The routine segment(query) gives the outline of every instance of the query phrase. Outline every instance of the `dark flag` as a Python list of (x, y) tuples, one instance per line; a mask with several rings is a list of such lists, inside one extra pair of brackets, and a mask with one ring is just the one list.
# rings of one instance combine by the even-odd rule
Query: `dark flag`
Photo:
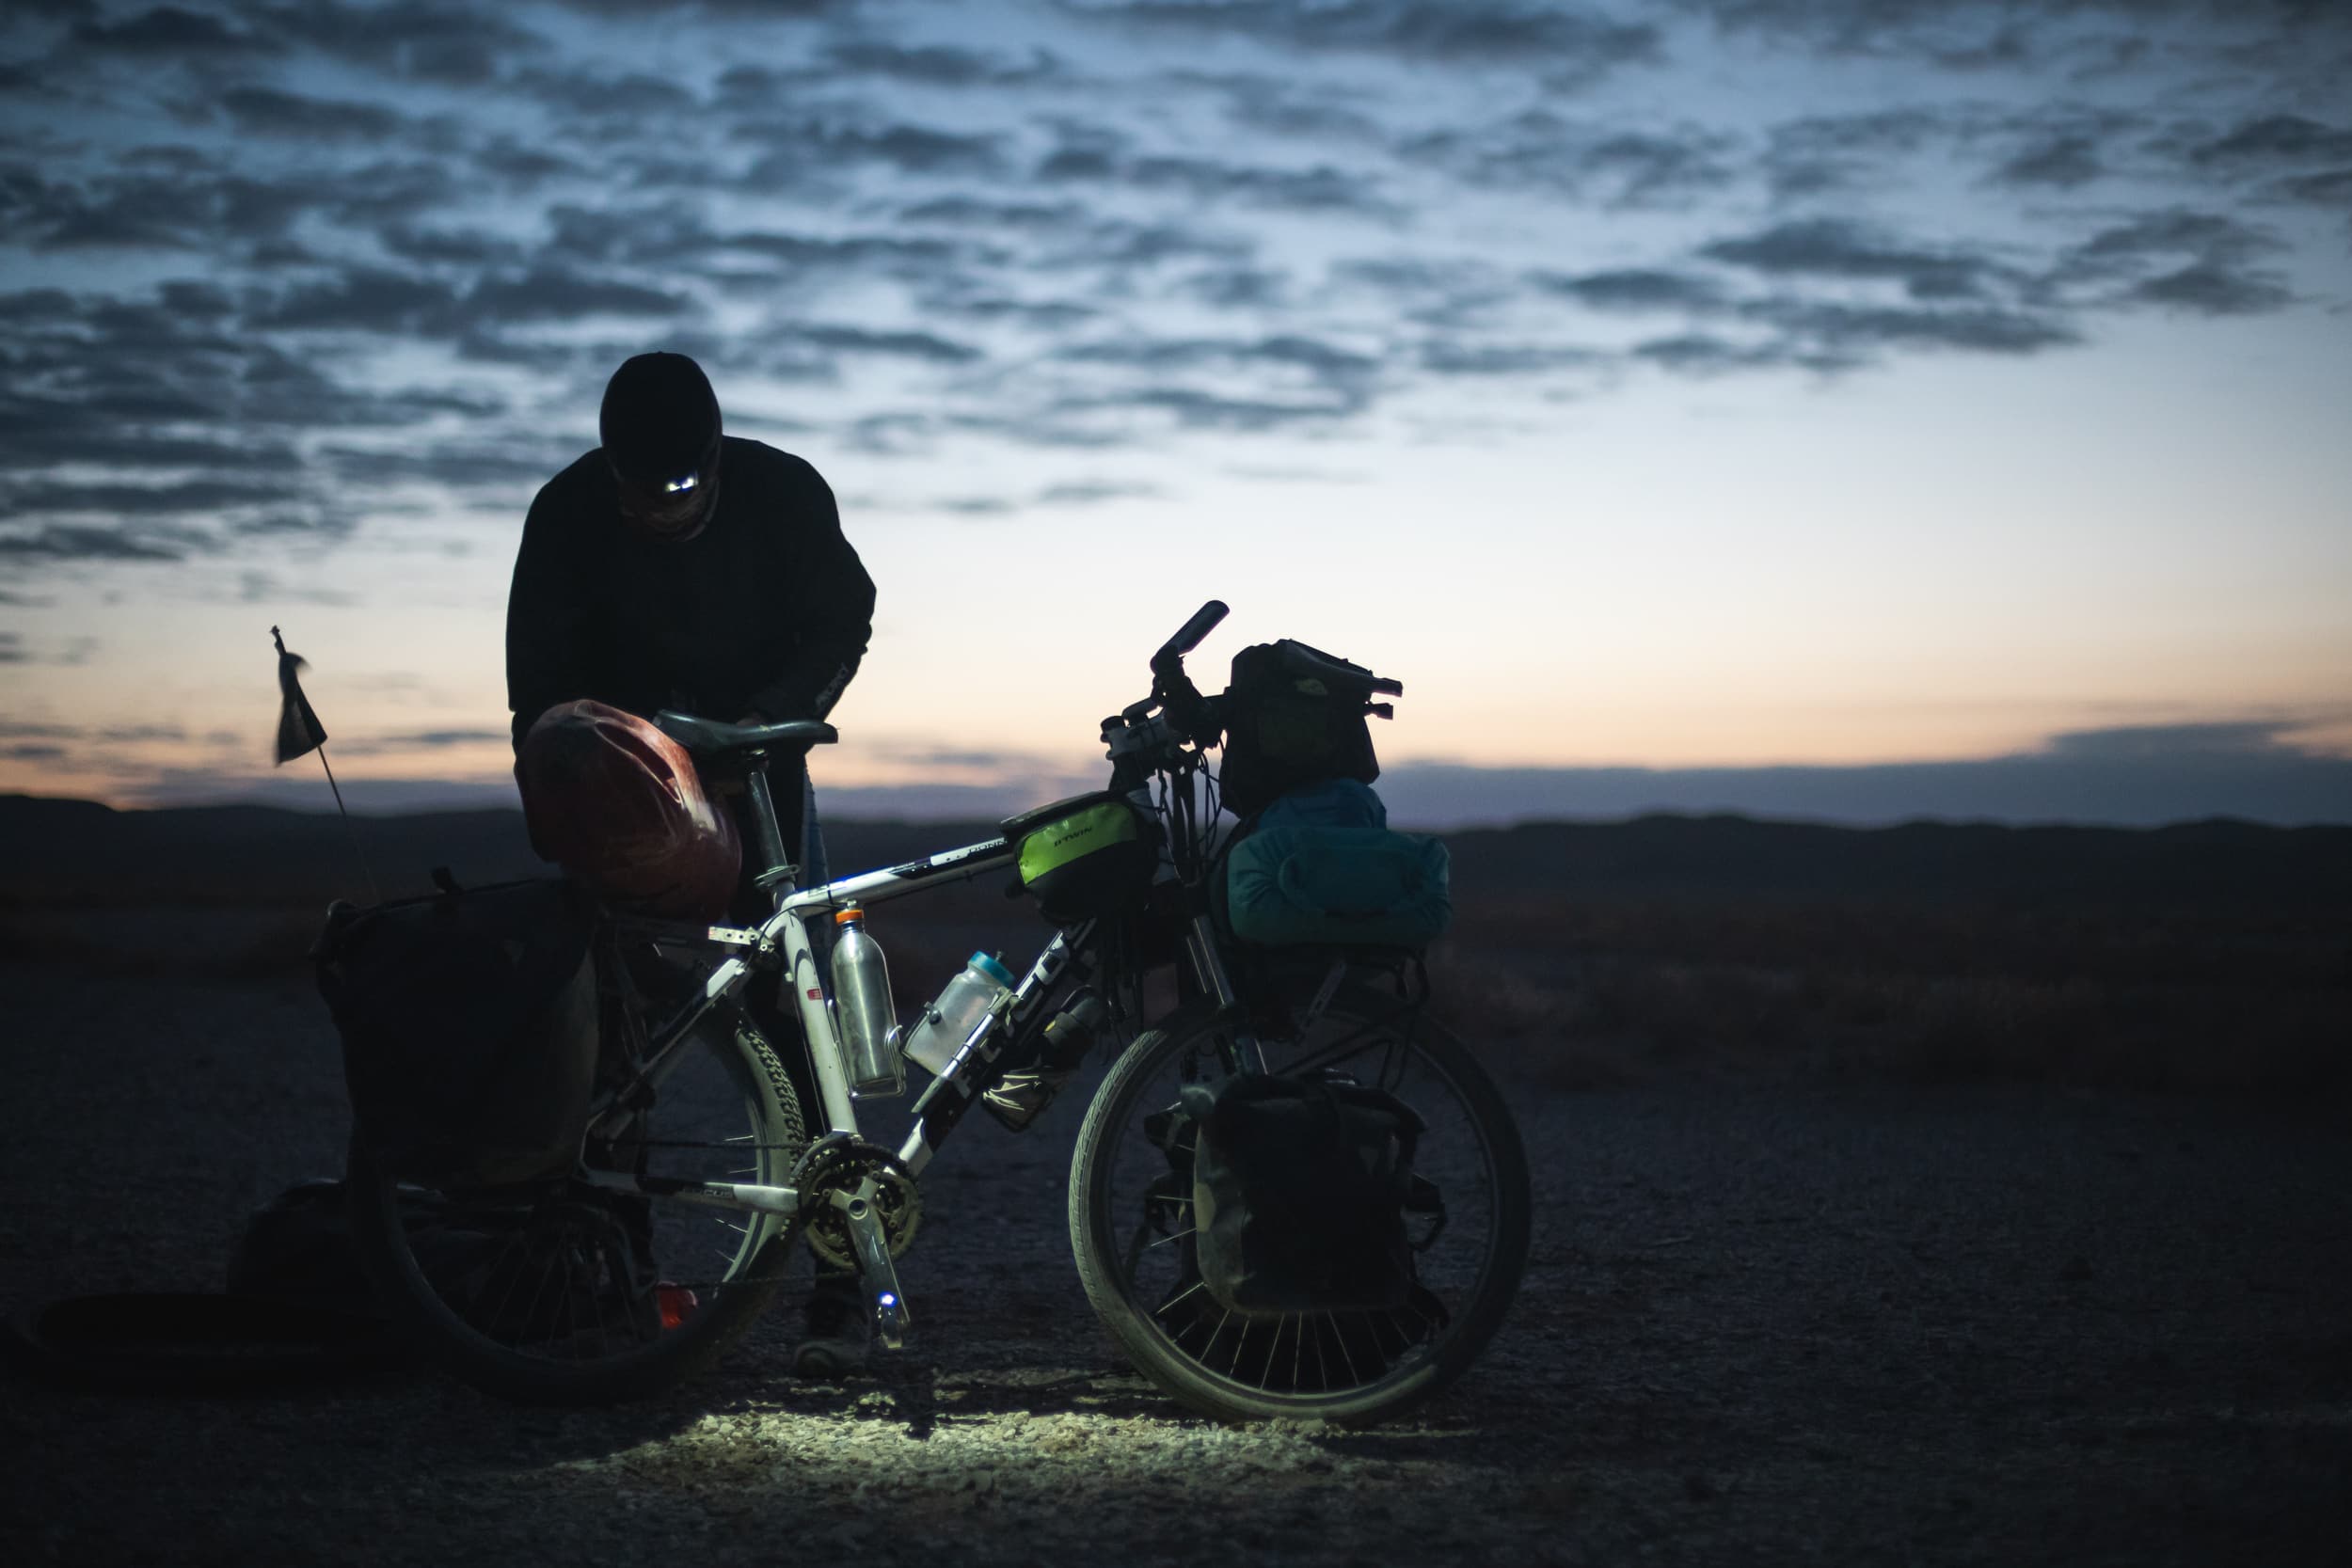
[(379, 903), (383, 901), (324, 749), (328, 736), (301, 689), (297, 673), (307, 665), (305, 660), (286, 649), (279, 627), (271, 627), (278, 657), (278, 677), (281, 689), (281, 710), (276, 743), (276, 760), (279, 764), (316, 751), (362, 870)]
[(278, 627), (273, 626), (272, 633), (278, 656), (278, 679), (282, 694), (281, 712), (276, 740), (276, 762), (281, 765), (321, 747), (328, 736), (300, 687), (298, 672), (307, 665), (303, 657), (287, 651)]

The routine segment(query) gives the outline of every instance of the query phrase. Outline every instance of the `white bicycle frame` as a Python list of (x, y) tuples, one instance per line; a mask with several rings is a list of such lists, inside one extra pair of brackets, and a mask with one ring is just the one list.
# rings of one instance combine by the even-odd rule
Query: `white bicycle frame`
[[(652, 1058), (589, 1129), (588, 1136), (610, 1135), (631, 1115), (631, 1093), (642, 1085), (657, 1087), (707, 1015), (766, 969), (779, 968), (791, 985), (830, 1138), (856, 1140), (859, 1131), (835, 1010), (829, 1003), (808, 927), (850, 901), (870, 905), (1010, 866), (1018, 848), (1001, 837), (798, 892), (785, 879), (774, 886), (776, 911), (757, 927), (710, 927), (675, 933), (670, 938), (738, 950), (712, 968), (696, 996), (657, 1031)], [(975, 1098), (1015, 1028), (1031, 1021), (1071, 966), (1089, 927), (1083, 925), (1054, 935), (1022, 980), (977, 1022), (950, 1062), (914, 1101), (915, 1123), (896, 1158), (908, 1176), (917, 1176)], [(575, 1175), (596, 1187), (771, 1215), (787, 1225), (800, 1212), (804, 1194), (791, 1186), (700, 1181), (582, 1167)], [(904, 1304), (874, 1207), (875, 1183), (869, 1177), (855, 1192), (831, 1195), (845, 1214), (883, 1342), (896, 1347), (905, 1327)]]
[[(1002, 836), (801, 891), (794, 890), (787, 866), (773, 866), (762, 876), (774, 900), (774, 912), (757, 927), (666, 927), (642, 922), (660, 942), (733, 950), (707, 974), (699, 992), (653, 1031), (651, 1057), (594, 1119), (583, 1141), (615, 1136), (636, 1109), (642, 1090), (658, 1087), (696, 1028), (714, 1008), (736, 996), (755, 974), (779, 969), (791, 987), (828, 1131), (820, 1141), (857, 1141), (859, 1132), (838, 1023), (807, 927), (852, 901), (866, 907), (1011, 866), (1019, 849)], [(1036, 1025), (1045, 1002), (1089, 947), (1090, 920), (1057, 932), (1018, 983), (977, 1021), (950, 1061), (914, 1102), (914, 1125), (894, 1158), (908, 1178), (917, 1177), (987, 1083), (989, 1071), (1010, 1040)], [(787, 1224), (798, 1215), (805, 1196), (793, 1186), (701, 1181), (587, 1168), (583, 1163), (576, 1177), (596, 1187), (760, 1213)], [(829, 1197), (843, 1210), (884, 1343), (898, 1345), (905, 1311), (874, 1202), (878, 1185), (870, 1176), (853, 1192), (834, 1191)], [(1194, 916), (1186, 943), (1204, 992), (1229, 1012), (1235, 1000), (1206, 914)], [(1169, 738), (1164, 719), (1137, 722), (1114, 748), (1148, 748)], [(751, 794), (774, 833), (764, 777), (755, 773)], [(1236, 1040), (1254, 1058), (1257, 1042), (1243, 1030)], [(1168, 807), (1152, 806), (1169, 829)]]

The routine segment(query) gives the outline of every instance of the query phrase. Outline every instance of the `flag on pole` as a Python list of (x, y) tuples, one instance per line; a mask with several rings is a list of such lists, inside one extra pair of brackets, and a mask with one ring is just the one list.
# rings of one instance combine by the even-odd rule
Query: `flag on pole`
[(363, 873), (379, 904), (383, 899), (327, 760), (325, 745), (328, 736), (300, 687), (298, 673), (307, 662), (286, 649), (279, 627), (271, 627), (278, 657), (278, 678), (281, 689), (281, 709), (276, 742), (276, 760), (279, 765), (314, 751), (318, 756)]
[(278, 657), (278, 679), (281, 689), (281, 711), (276, 740), (276, 762), (280, 765), (322, 747), (328, 736), (301, 689), (297, 673), (307, 665), (303, 657), (287, 650), (278, 626), (271, 627)]

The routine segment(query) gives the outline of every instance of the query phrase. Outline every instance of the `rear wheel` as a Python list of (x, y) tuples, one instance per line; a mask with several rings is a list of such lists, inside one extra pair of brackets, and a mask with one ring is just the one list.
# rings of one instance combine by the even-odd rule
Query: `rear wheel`
[(1369, 987), (1347, 987), (1312, 1026), (1260, 1036), (1267, 1070), (1279, 1073), (1332, 1071), (1400, 1097), (1427, 1122), (1413, 1164), (1421, 1180), (1405, 1216), (1418, 1286), (1412, 1302), (1398, 1310), (1247, 1315), (1221, 1308), (1208, 1293), (1192, 1260), (1189, 1125), (1172, 1113), (1185, 1084), (1214, 1085), (1232, 1070), (1232, 1038), (1201, 1009), (1187, 1010), (1137, 1038), (1107, 1073), (1080, 1132), (1069, 1191), (1073, 1248), (1083, 1284), (1104, 1324), (1136, 1368), (1185, 1405), (1222, 1419), (1294, 1418), (1361, 1422), (1391, 1416), (1437, 1393), (1465, 1370), (1496, 1332), (1521, 1278), (1529, 1243), (1532, 1205), (1523, 1147), (1504, 1100), (1466, 1045), (1440, 1025)]
[[(464, 1381), (506, 1399), (541, 1403), (601, 1403), (659, 1394), (708, 1363), (758, 1319), (787, 1275), (801, 1227), (771, 1215), (612, 1193), (565, 1176), (531, 1186), (466, 1192), (431, 1191), (396, 1180), (354, 1138), (348, 1174), (353, 1240), (381, 1306), (422, 1354)], [(771, 1044), (750, 1022), (711, 1019), (688, 1037), (650, 1106), (618, 1138), (585, 1150), (589, 1168), (701, 1180), (785, 1185), (806, 1143), (799, 1099)]]

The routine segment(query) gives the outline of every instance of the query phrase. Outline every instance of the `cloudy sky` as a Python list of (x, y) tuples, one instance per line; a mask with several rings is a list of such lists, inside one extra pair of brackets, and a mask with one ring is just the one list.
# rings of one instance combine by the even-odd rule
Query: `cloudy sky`
[(536, 484), (594, 443), (597, 392), (620, 357), (667, 346), (706, 363), (735, 432), (801, 452), (827, 476), (882, 595), (875, 641), (818, 778), (835, 810), (1007, 810), (1097, 780), (1096, 720), (1142, 692), (1148, 651), (1212, 595), (1235, 610), (1195, 660), (1212, 687), (1242, 644), (1293, 635), (1406, 680), (1398, 720), (1377, 733), (1400, 808), (1427, 821), (1725, 807), (1860, 821), (1932, 815), (2138, 821), (2220, 813), (2352, 821), (2352, 7), (2284, 0), (1673, 0), (1646, 6), (1500, 0), (577, 0), (485, 8), (421, 0), (142, 5), (14, 0), (0, 42), (0, 788), (143, 803), (258, 796), (325, 805), (314, 769), (271, 771), (272, 624), (284, 626), (362, 802), (483, 800), (507, 790), (501, 620), (521, 515)]

